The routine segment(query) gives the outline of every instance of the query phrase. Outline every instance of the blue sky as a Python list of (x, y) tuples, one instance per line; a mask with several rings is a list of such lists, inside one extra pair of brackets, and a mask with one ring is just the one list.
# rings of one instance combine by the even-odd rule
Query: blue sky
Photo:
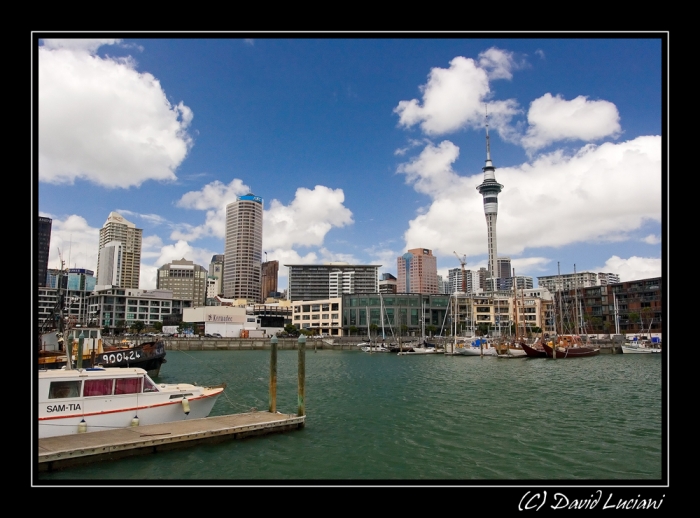
[[(146, 38), (64, 39), (60, 33), (38, 41), (38, 183), (38, 214), (54, 219), (49, 267), (59, 267), (59, 248), (68, 266), (96, 270), (99, 230), (113, 210), (144, 230), (140, 288), (155, 288), (156, 268), (181, 257), (207, 267), (212, 255), (224, 252), (224, 206), (249, 191), (264, 198), (264, 257), (285, 264), (317, 264), (332, 261), (382, 265), (380, 272), (396, 273), (396, 258), (411, 248), (433, 249), (441, 275), (460, 265), (457, 256), (466, 256), (469, 270), (487, 265), (487, 235), (481, 195), (477, 191), (486, 155), (484, 113), (488, 105), (492, 158), (499, 184), (498, 255), (510, 257), (517, 275), (541, 276), (585, 271), (615, 272), (625, 281), (662, 275), (662, 116), (663, 54), (661, 38), (526, 37), (486, 38), (331, 38), (220, 37)], [(280, 266), (280, 289), (287, 287), (287, 269)]]

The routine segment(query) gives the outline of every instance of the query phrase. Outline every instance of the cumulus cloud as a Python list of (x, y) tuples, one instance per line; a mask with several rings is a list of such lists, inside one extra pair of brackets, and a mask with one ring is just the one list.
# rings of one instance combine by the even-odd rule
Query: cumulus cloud
[(185, 158), (193, 141), (187, 131), (193, 117), (192, 111), (182, 102), (172, 106), (159, 81), (150, 74), (137, 72), (133, 59), (101, 57), (94, 53), (101, 45), (115, 43), (119, 40), (45, 40), (39, 51), (38, 75), (39, 125), (39, 180), (51, 183), (71, 183), (80, 178), (104, 187), (113, 188), (137, 186), (148, 180), (171, 181), (176, 179), (175, 171)]
[(605, 265), (596, 268), (595, 271), (618, 273), (621, 282), (651, 278), (662, 277), (662, 266), (660, 258), (649, 258), (633, 256), (625, 259), (615, 255), (606, 261)]
[(122, 42), (122, 39), (74, 39), (66, 38), (64, 39), (42, 39), (43, 47), (50, 50), (62, 49), (80, 52), (86, 52), (92, 54), (96, 52), (98, 48), (104, 45), (114, 45)]
[(67, 268), (84, 268), (96, 272), (99, 241), (99, 229), (91, 227), (83, 217), (76, 215), (70, 215), (63, 218), (51, 214), (41, 213), (40, 216), (52, 218), (52, 222), (48, 268), (61, 268), (61, 261), (59, 251)]
[(512, 70), (517, 67), (512, 53), (493, 47), (479, 54), (479, 66), (488, 72), (489, 79), (512, 79)]
[(530, 152), (540, 149), (554, 142), (564, 140), (574, 140), (593, 141), (607, 137), (617, 137), (621, 130), (619, 121), (620, 117), (616, 107), (613, 103), (603, 100), (590, 100), (585, 96), (579, 96), (569, 101), (563, 99), (560, 95), (554, 96), (549, 93), (533, 101), (528, 112), (529, 127), (522, 141), (523, 146)]
[(332, 189), (318, 184), (313, 190), (305, 188), (298, 188), (293, 201), (286, 206), (277, 200), (273, 199), (268, 210), (264, 211), (263, 222), (263, 246), (274, 248), (291, 248), (295, 246), (321, 246), (326, 235), (333, 227), (343, 227), (353, 223), (352, 213), (344, 204), (345, 197), (342, 189)]
[(654, 235), (655, 234), (650, 234), (642, 239), (642, 241), (648, 244), (653, 245), (660, 244), (661, 241), (660, 236)]
[[(428, 135), (438, 135), (456, 131), (465, 127), (482, 127), (484, 122), (484, 105), (490, 93), (489, 79), (509, 78), (513, 63), (512, 56), (504, 51), (493, 48), (481, 53), (479, 63), (472, 59), (460, 56), (453, 58), (448, 69), (435, 67), (430, 71), (427, 84), (420, 87), (423, 96), (422, 103), (416, 99), (400, 101), (394, 112), (399, 115), (399, 125), (409, 128), (419, 123), (422, 131)], [(488, 113), (495, 116), (493, 127), (498, 131), (502, 131), (513, 116), (519, 111), (517, 103), (512, 99), (488, 104)]]
[(430, 195), (434, 197), (446, 192), (462, 179), (453, 171), (451, 166), (459, 156), (459, 148), (450, 141), (444, 141), (436, 146), (430, 143), (423, 149), (419, 156), (415, 157), (409, 162), (399, 165), (397, 172), (406, 174), (406, 183), (413, 184), (416, 191), (421, 193)]
[[(560, 151), (539, 156), (536, 160), (513, 167), (496, 169), (496, 179), (505, 186), (499, 197), (499, 210), (497, 226), (498, 254), (518, 257), (528, 249), (543, 247), (559, 247), (579, 242), (600, 242), (629, 239), (631, 233), (649, 221), (661, 221), (661, 139), (657, 136), (643, 136), (627, 142), (587, 145), (574, 154), (568, 155)], [(420, 247), (432, 249), (434, 254), (446, 256), (458, 250), (460, 254), (475, 257), (485, 254), (486, 228), (482, 199), (476, 188), (483, 181), (483, 174), (460, 177), (451, 172), (451, 164), (458, 154), (450, 144), (442, 146), (443, 152), (438, 159), (430, 161), (418, 158), (409, 163), (411, 170), (407, 172), (408, 165), (399, 166), (398, 172), (405, 174), (416, 191), (427, 194), (432, 200), (427, 209), (410, 221), (404, 236), (406, 249)], [(437, 155), (440, 148), (428, 148), (428, 154)]]

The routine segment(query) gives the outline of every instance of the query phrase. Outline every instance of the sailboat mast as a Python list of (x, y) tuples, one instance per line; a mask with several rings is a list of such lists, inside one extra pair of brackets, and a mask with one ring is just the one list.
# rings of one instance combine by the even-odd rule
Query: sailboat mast
[(558, 261), (558, 288), (559, 310), (559, 315), (560, 325), (559, 330), (561, 332), (556, 334), (564, 334), (563, 319), (563, 310), (561, 292), (563, 288), (560, 271), (560, 264)]
[(517, 286), (515, 280), (515, 271), (513, 267), (512, 272), (513, 283), (514, 295), (514, 310), (515, 332), (515, 339), (517, 342), (519, 330), (518, 315)]
[(574, 335), (580, 335), (579, 323), (578, 318), (579, 318), (578, 311), (578, 280), (576, 274), (576, 266), (574, 263), (574, 316), (575, 328)]

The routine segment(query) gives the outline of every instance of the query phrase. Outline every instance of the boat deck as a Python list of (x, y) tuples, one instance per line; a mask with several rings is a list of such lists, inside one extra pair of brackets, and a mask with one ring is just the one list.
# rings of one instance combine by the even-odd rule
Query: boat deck
[(38, 471), (49, 471), (102, 460), (111, 460), (125, 457), (181, 448), (204, 442), (214, 442), (300, 429), (305, 425), (305, 417), (291, 414), (271, 413), (267, 411), (257, 411), (248, 413), (217, 416), (159, 424), (38, 439)]

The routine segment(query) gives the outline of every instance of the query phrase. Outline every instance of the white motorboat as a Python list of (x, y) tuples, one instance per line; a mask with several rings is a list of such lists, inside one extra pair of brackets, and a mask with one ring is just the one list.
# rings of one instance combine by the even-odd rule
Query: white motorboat
[(659, 344), (655, 344), (644, 341), (629, 341), (621, 346), (623, 354), (657, 354), (663, 352)]
[(496, 349), (484, 339), (477, 339), (469, 343), (458, 343), (455, 349), (455, 354), (470, 356), (496, 356)]
[(207, 387), (188, 384), (156, 384), (142, 368), (98, 368), (40, 370), (38, 388), (39, 411), (38, 416), (40, 438), (106, 430), (141, 425), (158, 424), (207, 417), (226, 386)]
[(367, 345), (360, 347), (363, 352), (375, 353), (373, 352), (390, 352), (390, 350), (386, 347), (382, 345), (378, 344), (373, 344), (375, 345)]

